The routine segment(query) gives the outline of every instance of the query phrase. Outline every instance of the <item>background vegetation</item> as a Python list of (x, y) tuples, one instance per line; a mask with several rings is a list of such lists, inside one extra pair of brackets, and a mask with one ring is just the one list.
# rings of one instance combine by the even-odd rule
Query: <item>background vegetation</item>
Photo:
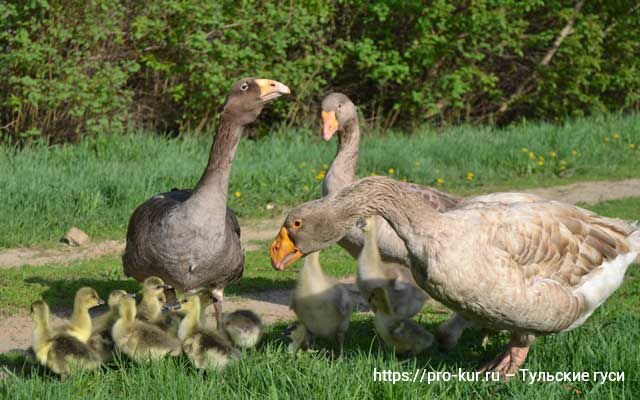
[(397, 125), (412, 127), (427, 121), (448, 122), (507, 122), (523, 118), (561, 119), (597, 111), (639, 109), (640, 99), (640, 7), (635, 0), (604, 1), (564, 0), (485, 0), (475, 1), (373, 0), (235, 1), (177, 0), (27, 0), (0, 2), (0, 131), (5, 141), (28, 141), (39, 137), (58, 142), (106, 131), (115, 132), (131, 125), (165, 131), (204, 130), (215, 122), (216, 113), (232, 81), (243, 76), (267, 76), (285, 81), (294, 91), (293, 101), (276, 103), (266, 117), (289, 124), (304, 122), (317, 112), (317, 99), (329, 90), (341, 90), (354, 97), (370, 122), (384, 128)]

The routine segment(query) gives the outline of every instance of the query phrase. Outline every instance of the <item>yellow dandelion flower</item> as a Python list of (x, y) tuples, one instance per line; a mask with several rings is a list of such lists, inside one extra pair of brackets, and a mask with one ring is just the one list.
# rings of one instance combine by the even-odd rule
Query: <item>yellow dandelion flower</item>
[(391, 175), (393, 175), (395, 172), (394, 168), (389, 168), (388, 170), (388, 174)]
[(467, 171), (466, 180), (469, 181), (473, 181), (473, 180), (475, 176), (473, 172), (469, 171), (468, 173)]
[(378, 174), (374, 171), (370, 173), (370, 176), (377, 176)]
[(617, 133), (615, 133), (612, 135), (613, 139), (619, 139), (620, 137), (621, 136)]
[(421, 162), (419, 161), (415, 161), (414, 165), (417, 167), (419, 167), (421, 164)]
[(575, 156), (579, 153), (575, 150), (572, 150), (571, 152), (573, 156)]
[(543, 163), (545, 159), (544, 158), (541, 154), (538, 158), (538, 161), (543, 161)]
[(309, 191), (309, 187), (308, 185), (304, 185), (303, 188), (304, 191), (307, 192)]
[(630, 144), (629, 145), (630, 150), (634, 150), (636, 147), (636, 145), (632, 143)]
[(316, 174), (316, 169), (315, 168), (311, 168), (310, 171), (312, 174)]
[(544, 165), (544, 161), (543, 160), (539, 160), (537, 163), (538, 166), (542, 166)]
[(555, 158), (557, 157), (557, 153), (555, 151), (551, 151), (550, 153), (549, 151), (549, 155), (551, 158)]
[(323, 164), (323, 169), (326, 169), (324, 170), (328, 169), (328, 164), (324, 163), (326, 164)]
[(302, 162), (301, 164), (300, 162), (300, 167), (302, 168), (306, 168), (307, 165), (306, 162)]
[(405, 177), (404, 176), (401, 180), (404, 182), (407, 182), (407, 178)]
[(323, 179), (325, 175), (324, 171), (320, 171), (316, 176), (315, 179), (319, 181)]
[(241, 192), (238, 191), (237, 190), (234, 194), (236, 198), (240, 198), (241, 196)]
[(609, 137), (604, 137), (603, 140), (606, 144), (607, 143), (610, 141)]
[(438, 178), (436, 181), (437, 184), (439, 185), (443, 185), (445, 182), (443, 178)]
[(521, 150), (522, 153), (528, 153), (529, 151), (530, 150), (526, 147), (522, 147)]
[(531, 160), (535, 160), (535, 153), (533, 152), (529, 152), (529, 157)]
[(566, 166), (562, 165), (560, 168), (560, 171), (562, 171), (566, 170)]
[(567, 163), (567, 161), (565, 160), (561, 160), (560, 163), (561, 165), (565, 166)]

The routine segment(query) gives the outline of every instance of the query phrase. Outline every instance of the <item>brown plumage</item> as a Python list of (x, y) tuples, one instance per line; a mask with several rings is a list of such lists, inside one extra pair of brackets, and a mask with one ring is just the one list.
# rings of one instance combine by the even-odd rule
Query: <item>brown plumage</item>
[(236, 82), (232, 87), (220, 117), (218, 131), (214, 139), (207, 167), (194, 190), (175, 190), (156, 195), (139, 206), (134, 212), (130, 220), (127, 233), (127, 242), (123, 259), (124, 273), (140, 281), (150, 276), (157, 276), (178, 289), (184, 291), (206, 286), (217, 296), (216, 316), (220, 324), (224, 288), (231, 282), (241, 278), (244, 267), (244, 256), (240, 241), (240, 227), (234, 214), (226, 205), (231, 167), (244, 127), (256, 120), (266, 102), (290, 92), (285, 85), (272, 80), (248, 78)]
[[(360, 180), (333, 196), (303, 204), (290, 212), (274, 245), (290, 254), (304, 255), (321, 249), (339, 240), (360, 217), (378, 215), (387, 220), (405, 244), (410, 256), (407, 260), (417, 281), (432, 297), (484, 327), (512, 331), (512, 339), (506, 351), (485, 367), (506, 374), (515, 373), (525, 360), (529, 347), (537, 335), (566, 331), (580, 326), (621, 284), (626, 270), (640, 251), (640, 231), (638, 227), (620, 220), (599, 216), (581, 208), (553, 201), (501, 202), (501, 198), (513, 198), (514, 194), (494, 195), (490, 201), (469, 199), (459, 207), (442, 213), (433, 209), (417, 194), (388, 178), (373, 177)], [(294, 258), (282, 252), (272, 252), (272, 263), (281, 270)]]

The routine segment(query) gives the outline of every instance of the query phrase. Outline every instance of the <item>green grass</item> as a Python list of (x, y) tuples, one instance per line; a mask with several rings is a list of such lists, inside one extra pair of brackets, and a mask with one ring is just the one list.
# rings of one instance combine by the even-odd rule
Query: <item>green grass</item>
[[(450, 398), (547, 399), (551, 398), (634, 399), (640, 391), (640, 356), (639, 352), (640, 334), (640, 265), (631, 266), (621, 288), (581, 327), (571, 332), (538, 338), (524, 367), (535, 372), (592, 371), (624, 372), (624, 382), (537, 382), (530, 384), (516, 380), (508, 383), (440, 381), (429, 384), (408, 382), (373, 382), (373, 369), (413, 373), (416, 369), (445, 372), (471, 371), (497, 354), (509, 339), (505, 334), (493, 335), (486, 350), (480, 346), (482, 334), (477, 328), (466, 331), (456, 349), (447, 353), (435, 349), (418, 358), (399, 358), (384, 348), (375, 334), (370, 314), (357, 313), (353, 317), (343, 357), (332, 359), (328, 353), (302, 354), (295, 359), (287, 353), (281, 334), (285, 322), (267, 327), (267, 335), (258, 349), (246, 353), (242, 360), (221, 373), (201, 373), (193, 369), (185, 358), (168, 359), (149, 365), (137, 365), (127, 360), (119, 360), (96, 372), (75, 375), (63, 382), (42, 368), (29, 364), (23, 355), (15, 352), (0, 355), (0, 364), (13, 373), (0, 383), (0, 397), (15, 399), (39, 398), (62, 399), (84, 397), (106, 399), (126, 397), (131, 400), (153, 398), (225, 399), (230, 398), (354, 398)], [(119, 259), (113, 255), (65, 266), (24, 267), (0, 270), (0, 306), (3, 314), (24, 313), (33, 300), (43, 298), (55, 308), (70, 307), (75, 290), (84, 285), (92, 285), (104, 296), (113, 288), (136, 290), (138, 285), (121, 274)], [(245, 275), (238, 285), (229, 286), (227, 293), (233, 295), (277, 288), (292, 288), (298, 268), (294, 267), (283, 273), (272, 270), (265, 250), (248, 252)], [(333, 275), (342, 276), (354, 273), (355, 263), (343, 250), (335, 247), (321, 253), (324, 270)], [(627, 210), (639, 210), (640, 197), (602, 203), (588, 207), (606, 215), (627, 218), (634, 217)], [(426, 307), (418, 318), (430, 332), (449, 315), (440, 310)], [(320, 340), (321, 345), (331, 348), (334, 344)]]
[[(601, 384), (593, 382), (537, 382), (530, 384), (515, 379), (508, 383), (443, 381), (428, 383), (398, 382), (373, 382), (373, 369), (413, 373), (416, 369), (457, 374), (459, 368), (470, 372), (498, 353), (507, 341), (506, 334), (493, 335), (485, 351), (480, 345), (482, 334), (476, 329), (467, 330), (456, 350), (444, 353), (435, 349), (428, 354), (415, 358), (399, 358), (384, 348), (374, 333), (369, 314), (357, 314), (353, 317), (346, 343), (346, 352), (342, 358), (331, 359), (328, 353), (302, 354), (296, 360), (286, 352), (280, 333), (285, 324), (271, 325), (263, 342), (256, 350), (247, 352), (242, 360), (220, 373), (200, 373), (193, 369), (185, 358), (169, 359), (149, 365), (137, 365), (125, 360), (119, 360), (96, 372), (71, 376), (68, 380), (62, 381), (41, 368), (28, 364), (23, 356), (15, 353), (0, 355), (0, 362), (15, 374), (0, 383), (0, 396), (13, 399), (47, 398), (54, 399), (89, 397), (97, 399), (126, 398), (130, 399), (167, 398), (219, 399), (254, 398), (292, 399), (307, 398), (341, 399), (346, 398), (450, 398), (547, 399), (551, 398), (634, 399), (640, 391), (638, 345), (640, 341), (640, 316), (637, 312), (640, 296), (640, 269), (636, 266), (631, 269), (623, 285), (583, 326), (572, 332), (538, 338), (524, 367), (535, 372), (582, 371), (624, 372), (624, 382), (608, 382)], [(431, 330), (447, 316), (427, 309), (421, 316), (422, 324)], [(328, 342), (320, 341), (321, 346), (335, 346)]]
[[(76, 225), (96, 238), (123, 237), (130, 214), (137, 205), (152, 195), (176, 187), (192, 187), (200, 176), (207, 159), (211, 136), (171, 139), (143, 134), (123, 136), (102, 136), (73, 145), (46, 147), (37, 145), (20, 150), (0, 146), (0, 211), (3, 227), (0, 237), (0, 248), (37, 244), (58, 240), (70, 226)], [(555, 185), (588, 179), (615, 179), (637, 176), (640, 165), (640, 151), (630, 149), (629, 144), (640, 145), (640, 114), (628, 116), (603, 116), (577, 120), (560, 126), (541, 123), (516, 125), (503, 129), (464, 126), (435, 131), (429, 127), (411, 136), (396, 134), (366, 137), (362, 144), (359, 175), (389, 174), (392, 168), (394, 177), (424, 184), (435, 184), (438, 178), (445, 180), (442, 189), (464, 194), (508, 188)], [(321, 141), (318, 134), (304, 129), (290, 129), (256, 141), (243, 140), (239, 148), (230, 183), (230, 205), (241, 217), (250, 218), (278, 215), (284, 208), (319, 196), (320, 181), (315, 176), (331, 162), (335, 153), (336, 141), (327, 144)], [(466, 181), (467, 171), (475, 173), (473, 181)], [(534, 161), (521, 148), (534, 152)], [(544, 165), (538, 167), (539, 155), (544, 156)], [(277, 205), (271, 210), (265, 209), (268, 202)]]
[[(82, 286), (93, 286), (105, 300), (112, 289), (123, 289), (131, 292), (139, 290), (139, 283), (123, 275), (120, 256), (111, 255), (75, 263), (67, 266), (55, 265), (33, 266), (24, 266), (17, 268), (0, 269), (0, 317), (20, 313), (26, 313), (33, 300), (44, 299), (54, 309), (71, 308), (75, 292)], [(271, 266), (265, 242), (263, 250), (247, 252), (245, 271), (241, 280), (230, 285), (225, 292), (226, 296), (231, 297), (245, 293), (257, 292), (276, 289), (291, 289), (294, 285), (298, 268), (291, 268), (283, 272), (276, 271)], [(336, 276), (345, 276), (355, 273), (355, 264), (344, 250), (336, 246), (321, 253), (321, 262), (327, 273)]]

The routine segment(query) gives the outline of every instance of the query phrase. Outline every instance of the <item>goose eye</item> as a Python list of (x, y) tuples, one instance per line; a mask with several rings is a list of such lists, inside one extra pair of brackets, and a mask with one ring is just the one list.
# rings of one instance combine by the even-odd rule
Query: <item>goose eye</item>
[(240, 87), (241, 90), (244, 91), (248, 90), (249, 86), (247, 82), (243, 83)]
[(302, 225), (302, 221), (299, 219), (297, 219), (293, 221), (293, 227), (298, 228), (300, 228)]
[(342, 104), (338, 104), (338, 109), (341, 109), (342, 108)]

